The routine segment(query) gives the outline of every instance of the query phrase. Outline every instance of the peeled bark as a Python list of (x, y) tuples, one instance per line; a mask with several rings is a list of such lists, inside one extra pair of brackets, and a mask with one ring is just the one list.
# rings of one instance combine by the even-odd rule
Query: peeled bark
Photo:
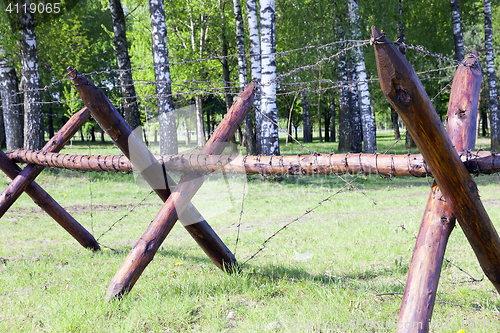
[(140, 112), (138, 107), (135, 89), (132, 76), (130, 58), (128, 52), (128, 45), (126, 35), (126, 31), (125, 18), (120, 0), (109, 0), (109, 6), (113, 22), (114, 38), (115, 51), (116, 53), (120, 79), (122, 96), (124, 100), (124, 117), (127, 123), (134, 129), (141, 126), (140, 116)]
[(417, 75), (409, 63), (376, 28), (372, 27), (373, 36), (375, 41), (375, 54), (380, 85), (386, 97), (399, 114), (407, 126), (434, 176), (437, 183), (453, 213), (461, 225), (462, 229), (474, 251), (485, 274), (490, 280), (496, 289), (500, 292), (500, 239), (482, 203), (475, 183), (465, 167), (458, 157), (441, 121), (438, 116)]
[(494, 151), (498, 150), (500, 143), (500, 118), (498, 106), (498, 102), (495, 69), (494, 58), (494, 54), (492, 42), (491, 4), (490, 0), (484, 0), (485, 35), (486, 64), (489, 95), (490, 118), (491, 148)]
[(167, 34), (165, 20), (164, 4), (162, 0), (149, 0), (151, 23), (152, 49), (155, 74), (159, 125), (160, 133), (160, 154), (174, 154), (178, 152), (177, 130), (176, 127), (175, 114), (171, 90), (171, 82), (167, 43)]
[(303, 141), (304, 143), (308, 143), (312, 142), (312, 137), (310, 120), (309, 109), (309, 105), (307, 95), (307, 89), (306, 89), (302, 91), (302, 100), (301, 98), (302, 106), (302, 112), (303, 134)]
[(464, 52), (463, 37), (460, 17), (459, 4), (459, 0), (450, 0), (451, 7), (451, 11), (453, 31), (454, 38), (455, 52), (455, 57), (458, 62), (461, 62), (464, 58)]
[[(251, 75), (253, 79), (261, 80), (261, 62), (260, 39), (256, 0), (247, 0), (246, 3), (249, 34), (249, 45), (251, 68)], [(261, 141), (261, 132), (260, 132), (262, 116), (261, 111), (261, 90), (259, 85), (256, 89), (254, 102), (255, 126), (254, 126), (256, 154), (261, 154), (262, 152), (260, 141)]]
[(260, 0), (260, 6), (261, 39), (262, 55), (261, 59), (262, 65), (262, 83), (261, 108), (263, 115), (260, 126), (261, 136), (261, 146), (263, 155), (279, 155), (278, 124), (278, 119), (276, 99), (276, 45), (275, 34), (276, 30), (275, 25), (275, 4), (274, 0)]
[[(21, 60), (23, 72), (22, 80), (24, 95), (24, 147), (28, 149), (41, 149), (44, 145), (43, 115), (42, 110), (42, 98), (40, 89), (41, 85), (38, 62), (37, 48), (34, 17), (28, 9), (26, 12), (22, 11), (21, 23), (22, 27), (21, 50)], [(25, 5), (30, 6), (30, 0), (24, 0)]]
[[(363, 51), (361, 47), (354, 48), (355, 66), (357, 77), (357, 85), (359, 97), (359, 109), (363, 135), (363, 148), (365, 153), (374, 153), (376, 150), (376, 135), (374, 129), (374, 118), (371, 110), (371, 106), (369, 90)], [(360, 20), (358, 10), (358, 0), (349, 0), (349, 15), (351, 23), (353, 39), (361, 39)]]
[(0, 47), (0, 95), (2, 100), (3, 118), (5, 128), (6, 142), (6, 146), (7, 150), (10, 150), (23, 147), (23, 119), (21, 107), (20, 95), (18, 89), (18, 82), (16, 73), (10, 56), (6, 54), (4, 50)]

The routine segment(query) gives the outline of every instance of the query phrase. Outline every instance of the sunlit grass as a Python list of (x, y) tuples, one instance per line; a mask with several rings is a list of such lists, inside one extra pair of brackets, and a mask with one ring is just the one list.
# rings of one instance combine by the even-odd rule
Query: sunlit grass
[[(270, 240), (258, 255), (243, 266), (240, 274), (228, 275), (217, 269), (181, 225), (176, 225), (129, 295), (120, 300), (105, 303), (104, 296), (109, 282), (131, 249), (163, 204), (149, 189), (138, 186), (132, 174), (85, 173), (62, 170), (46, 170), (36, 180), (88, 230), (98, 237), (103, 250), (96, 253), (85, 250), (24, 194), (0, 221), (0, 332), (262, 332), (266, 330), (293, 332), (392, 332), (395, 326), (381, 327), (372, 331), (372, 324), (396, 325), (401, 298), (417, 232), (428, 195), (431, 180), (414, 178), (385, 179), (374, 175), (358, 177), (354, 175), (302, 177), (295, 176), (266, 179), (256, 176), (233, 179), (235, 186), (228, 189), (223, 181), (209, 178), (193, 201), (241, 264), (257, 252), (266, 240), (285, 225), (290, 225)], [(433, 332), (495, 332), (499, 318), (500, 300), (489, 280), (471, 283), (468, 275), (447, 264), (443, 269), (433, 319)], [(478, 279), (484, 275), (461, 229), (457, 226), (451, 236), (445, 257)], [(500, 226), (500, 193), (497, 176), (481, 176), (476, 178), (484, 204), (494, 224)], [(119, 154), (118, 149), (109, 144), (103, 147), (97, 143), (89, 149), (92, 154)], [(395, 143), (389, 132), (378, 137), (379, 151)], [(320, 152), (331, 152), (335, 145), (311, 143), (308, 149)], [(307, 153), (296, 144), (281, 147), (284, 154)], [(81, 145), (73, 144), (73, 149), (64, 149), (70, 153), (89, 153), (88, 142)], [(355, 186), (334, 195), (355, 177)], [(395, 146), (394, 153), (406, 153), (402, 142)], [(9, 183), (2, 175), (0, 187)], [(484, 325), (473, 330), (471, 322)], [(302, 261), (300, 254), (312, 254)]]

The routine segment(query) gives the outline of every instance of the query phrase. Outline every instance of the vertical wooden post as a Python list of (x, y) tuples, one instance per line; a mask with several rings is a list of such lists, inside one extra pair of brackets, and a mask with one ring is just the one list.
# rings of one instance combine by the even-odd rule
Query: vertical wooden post
[[(178, 217), (186, 207), (196, 192), (202, 186), (205, 174), (193, 171), (184, 173), (179, 183), (159, 212), (146, 231), (135, 245), (116, 274), (113, 278), (108, 288), (106, 299), (115, 298), (131, 290), (135, 283), (154, 256), (156, 252), (176, 221)], [(241, 123), (248, 113), (253, 103), (255, 83), (251, 83), (245, 90), (237, 101), (232, 106), (207, 143), (202, 150), (201, 154), (215, 155), (221, 153), (232, 137)]]
[[(455, 224), (455, 219), (436, 182), (434, 182), (422, 220), (409, 270), (404, 294), (398, 320), (396, 333), (419, 332), (428, 332), (432, 315), (442, 265), (447, 242)], [(476, 52), (470, 54), (458, 68), (453, 82), (446, 121), (446, 130), (458, 153), (474, 149), (476, 136), (477, 118), (477, 112), (482, 74)]]
[[(170, 187), (177, 186), (142, 142), (140, 138), (136, 137), (132, 130), (104, 94), (88, 80), (69, 66), (67, 70), (82, 100), (103, 129), (108, 134), (119, 149), (130, 159), (129, 142), (134, 145), (134, 159), (141, 165), (133, 165), (140, 170), (143, 177), (155, 191), (162, 201), (166, 201), (171, 194)], [(183, 225), (216, 266), (224, 270), (237, 264), (235, 257), (225, 245), (193, 205), (190, 202), (180, 220)], [(165, 177), (157, 177), (158, 173)]]
[[(45, 168), (44, 166), (29, 164), (6, 188), (0, 195), (0, 219), (23, 192), (26, 188)], [(64, 146), (82, 126), (88, 118), (89, 114), (89, 110), (85, 107), (84, 108), (72, 116), (71, 118), (43, 148), (40, 152), (59, 152)]]
[(500, 293), (500, 239), (480, 199), (476, 185), (457, 154), (418, 77), (408, 61), (399, 53), (391, 42), (374, 27), (372, 27), (379, 80), (383, 92), (405, 123), (430, 169), (453, 214), (457, 219), (474, 251), (483, 270), (494, 286)]

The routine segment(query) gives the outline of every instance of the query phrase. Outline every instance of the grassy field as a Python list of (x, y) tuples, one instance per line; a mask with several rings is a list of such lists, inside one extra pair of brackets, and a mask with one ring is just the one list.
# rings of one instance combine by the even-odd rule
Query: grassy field
[[(429, 180), (413, 178), (386, 179), (375, 176), (284, 177), (263, 180), (258, 176), (244, 176), (232, 178), (229, 189), (221, 179), (209, 178), (193, 202), (241, 263), (252, 257), (269, 237), (284, 226), (289, 225), (267, 242), (265, 248), (243, 265), (241, 274), (229, 275), (217, 270), (181, 225), (176, 225), (129, 295), (120, 300), (105, 303), (104, 296), (109, 282), (134, 244), (160, 209), (161, 201), (146, 188), (137, 185), (132, 174), (81, 173), (64, 170), (46, 170), (36, 180), (45, 189), (100, 241), (104, 251), (96, 253), (85, 250), (24, 194), (0, 221), (0, 332), (356, 332), (394, 332), (414, 243), (429, 191)], [(443, 269), (431, 326), (433, 332), (499, 332), (500, 299), (490, 282), (485, 278), (458, 224), (450, 238), (446, 258), (455, 265), (446, 264)], [(484, 204), (494, 224), (500, 229), (500, 190), (498, 176), (476, 177)], [(76, 141), (62, 152), (77, 154), (119, 154), (118, 149), (109, 144), (89, 144)], [(389, 132), (380, 132), (378, 140), (379, 151), (384, 152), (394, 143)], [(282, 154), (307, 154), (298, 144), (282, 144)], [(307, 144), (311, 151), (324, 152), (336, 151), (335, 144)], [(404, 142), (399, 142), (390, 153), (406, 153)], [(480, 139), (478, 145), (488, 150), (488, 139)], [(0, 184), (3, 189), (9, 182), (2, 174)], [(355, 180), (354, 187), (344, 188), (346, 181)], [(470, 275), (480, 281), (472, 283)]]

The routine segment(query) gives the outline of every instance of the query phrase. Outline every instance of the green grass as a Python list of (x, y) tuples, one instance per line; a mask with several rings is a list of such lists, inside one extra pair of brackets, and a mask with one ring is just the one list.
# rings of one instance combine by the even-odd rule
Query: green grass
[[(0, 332), (265, 332), (394, 332), (416, 234), (428, 196), (430, 180), (414, 178), (381, 179), (377, 176), (358, 177), (353, 187), (336, 194), (353, 176), (282, 177), (262, 180), (259, 176), (237, 177), (229, 191), (223, 180), (209, 178), (193, 202), (241, 263), (260, 249), (264, 241), (287, 223), (292, 223), (268, 242), (265, 249), (243, 266), (241, 274), (228, 275), (218, 270), (182, 227), (176, 225), (129, 295), (118, 301), (104, 302), (104, 296), (109, 282), (134, 244), (160, 209), (161, 201), (153, 193), (132, 211), (151, 191), (136, 184), (132, 174), (81, 173), (64, 170), (46, 170), (36, 180), (45, 189), (85, 227), (100, 239), (104, 251), (95, 253), (85, 250), (24, 194), (16, 202), (0, 221)], [(467, 275), (453, 266), (443, 267), (433, 318), (433, 332), (498, 332), (500, 299), (488, 279), (472, 283)], [(476, 278), (484, 276), (461, 229), (457, 226), (450, 238), (445, 257)], [(500, 189), (497, 176), (481, 176), (476, 178), (484, 204), (495, 226), (500, 229)], [(119, 154), (118, 149), (109, 144), (80, 144), (76, 141), (71, 149), (66, 148), (63, 152), (83, 154)], [(394, 141), (388, 133), (379, 133), (378, 150), (384, 152)], [(334, 152), (335, 144), (311, 143), (307, 148), (320, 152)], [(308, 153), (297, 144), (285, 145), (280, 147), (285, 154)], [(401, 141), (393, 149), (395, 153), (407, 153)], [(292, 222), (327, 198), (331, 198), (297, 221)], [(312, 253), (311, 259), (297, 260), (297, 254)], [(5, 187), (9, 181), (1, 175), (0, 186)], [(243, 212), (239, 229), (242, 200), (244, 193)], [(123, 217), (109, 232), (110, 225)], [(487, 149), (488, 140), (479, 142)], [(226, 319), (231, 311), (235, 319)]]

